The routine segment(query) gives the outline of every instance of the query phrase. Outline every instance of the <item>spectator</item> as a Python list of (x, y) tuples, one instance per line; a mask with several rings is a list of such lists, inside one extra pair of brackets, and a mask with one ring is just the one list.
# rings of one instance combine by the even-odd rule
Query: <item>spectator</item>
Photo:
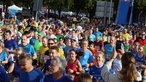
[(129, 52), (124, 53), (121, 59), (122, 63), (122, 68), (120, 72), (115, 74), (113, 74), (109, 73), (109, 71), (111, 67), (112, 63), (116, 57), (117, 55), (117, 53), (115, 47), (113, 51), (113, 55), (112, 57), (106, 64), (103, 68), (101, 72), (101, 74), (103, 78), (106, 82), (130, 82), (139, 81), (140, 79), (141, 78), (137, 76), (140, 76), (138, 75), (138, 71), (137, 71), (135, 63), (136, 63), (135, 58), (133, 54)]

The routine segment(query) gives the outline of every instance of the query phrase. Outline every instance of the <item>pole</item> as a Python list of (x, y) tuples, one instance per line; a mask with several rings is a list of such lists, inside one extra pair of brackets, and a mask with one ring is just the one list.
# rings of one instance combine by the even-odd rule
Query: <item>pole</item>
[(107, 11), (106, 13), (107, 9), (106, 10), (107, 6), (107, 1), (105, 0), (104, 12), (104, 26), (106, 23), (106, 19)]
[(37, 7), (36, 11), (35, 20), (36, 22), (38, 18), (38, 11), (39, 7), (38, 9), (39, 0), (37, 0), (36, 9)]
[(108, 24), (110, 24), (110, 20), (112, 11), (112, 0), (110, 0), (110, 9), (109, 16), (108, 21), (109, 19)]
[(133, 12), (134, 4), (134, 0), (132, 0), (131, 10), (130, 17), (129, 25), (132, 25), (133, 19)]

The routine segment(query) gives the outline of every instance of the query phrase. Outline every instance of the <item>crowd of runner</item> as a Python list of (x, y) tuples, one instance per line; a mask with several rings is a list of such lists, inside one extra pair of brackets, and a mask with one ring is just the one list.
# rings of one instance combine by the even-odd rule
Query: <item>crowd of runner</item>
[(26, 18), (19, 20), (15, 17), (11, 18), (9, 23), (3, 19), (3, 24), (0, 25), (0, 82), (61, 82), (128, 82), (141, 81), (146, 82), (146, 75), (145, 71), (146, 67), (146, 35), (146, 27), (144, 26), (139, 27), (132, 25), (116, 25), (112, 23), (108, 25), (104, 25), (101, 19), (94, 18), (89, 20), (88, 18), (72, 17), (68, 17), (64, 17), (60, 19), (54, 18), (45, 19), (41, 19), (36, 22), (33, 18)]

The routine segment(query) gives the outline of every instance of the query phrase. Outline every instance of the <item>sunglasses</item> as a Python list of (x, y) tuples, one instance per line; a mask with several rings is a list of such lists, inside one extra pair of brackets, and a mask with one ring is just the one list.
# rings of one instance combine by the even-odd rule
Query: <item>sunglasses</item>
[(53, 45), (55, 43), (48, 43), (49, 45)]

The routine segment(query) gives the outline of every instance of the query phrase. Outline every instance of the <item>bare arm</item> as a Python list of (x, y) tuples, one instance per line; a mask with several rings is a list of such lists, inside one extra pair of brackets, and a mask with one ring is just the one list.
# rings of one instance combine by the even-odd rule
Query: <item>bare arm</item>
[(8, 62), (8, 58), (4, 58), (6, 59), (0, 63), (2, 64), (7, 64)]
[(14, 69), (15, 64), (13, 63), (15, 62), (11, 63), (11, 64), (7, 71), (8, 73), (12, 73)]
[(36, 52), (33, 56), (33, 59), (36, 59), (37, 57)]

